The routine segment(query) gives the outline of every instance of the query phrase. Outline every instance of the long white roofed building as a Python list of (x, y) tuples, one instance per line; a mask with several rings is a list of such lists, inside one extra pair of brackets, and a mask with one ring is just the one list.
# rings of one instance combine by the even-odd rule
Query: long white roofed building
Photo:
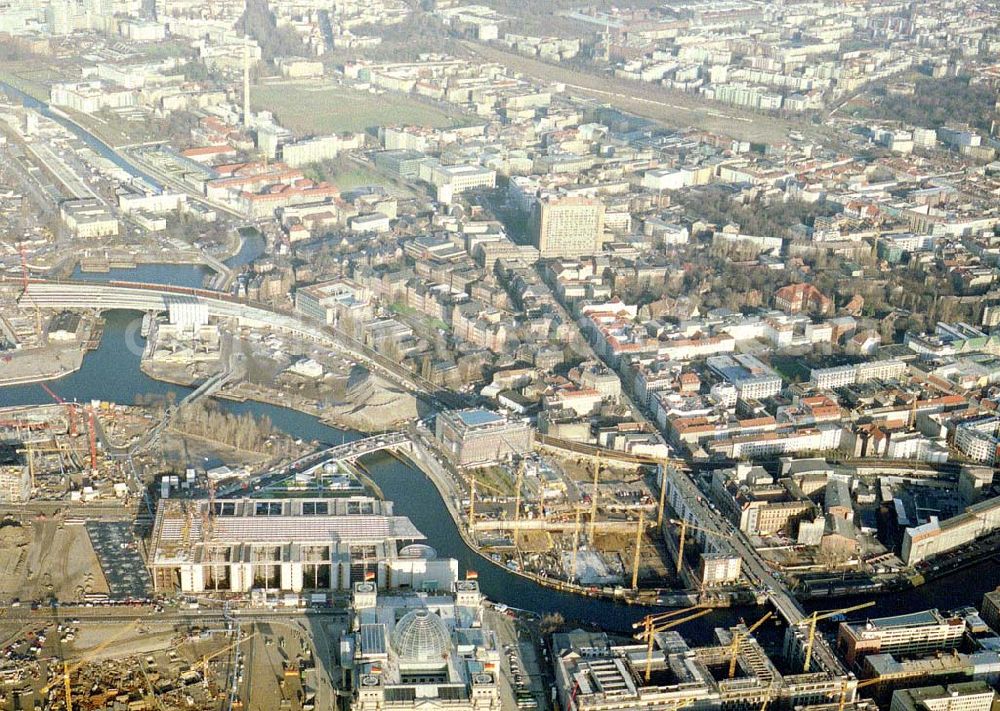
[(150, 564), (155, 591), (248, 593), (252, 590), (297, 592), (351, 590), (352, 583), (373, 578), (379, 587), (425, 590), (450, 589), (458, 575), (457, 560), (437, 558), (432, 548), (418, 544), (425, 538), (407, 517), (392, 515), (392, 503), (368, 497), (208, 500), (165, 499), (159, 502), (150, 548)]

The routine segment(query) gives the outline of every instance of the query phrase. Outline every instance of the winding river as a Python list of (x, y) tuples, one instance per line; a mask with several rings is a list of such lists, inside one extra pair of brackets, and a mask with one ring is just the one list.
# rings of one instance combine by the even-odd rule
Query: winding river
[[(408, 516), (442, 556), (456, 557), (462, 570), (476, 569), (483, 591), (495, 601), (541, 613), (559, 612), (569, 621), (624, 633), (649, 609), (602, 600), (583, 598), (545, 588), (487, 562), (466, 546), (435, 487), (420, 470), (387, 455), (374, 455), (364, 462), (386, 497), (394, 501), (396, 513)], [(101, 345), (87, 355), (80, 370), (48, 385), (66, 400), (102, 399), (132, 405), (140, 395), (176, 393), (179, 399), (190, 390), (148, 378), (139, 368), (140, 355), (126, 346), (127, 339), (134, 339), (141, 313), (126, 311), (108, 311)], [(931, 584), (900, 594), (879, 598), (875, 614), (892, 614), (931, 607), (952, 608), (960, 605), (979, 604), (983, 593), (1000, 585), (1000, 570), (992, 563), (987, 563)], [(360, 433), (335, 429), (304, 413), (263, 403), (218, 401), (228, 411), (269, 417), (274, 425), (294, 437), (336, 444), (359, 437)], [(762, 613), (744, 607), (716, 611), (681, 627), (683, 634), (695, 641), (709, 641), (714, 627), (733, 623), (742, 616), (753, 619)], [(143, 280), (197, 286), (202, 275), (200, 269), (187, 266), (144, 265)], [(37, 384), (0, 388), (0, 406), (51, 403), (51, 397)], [(88, 275), (90, 279), (137, 278), (133, 270), (116, 270), (112, 274)], [(240, 256), (252, 259), (253, 245)], [(777, 636), (777, 629), (764, 636)]]

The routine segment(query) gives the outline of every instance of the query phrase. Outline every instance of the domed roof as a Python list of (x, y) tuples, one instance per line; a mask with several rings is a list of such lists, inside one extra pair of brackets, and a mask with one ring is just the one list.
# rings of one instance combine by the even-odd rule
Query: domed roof
[(434, 560), (438, 557), (435, 549), (425, 544), (417, 544), (408, 544), (399, 551), (399, 558)]
[(444, 660), (451, 647), (451, 636), (443, 620), (437, 615), (425, 609), (417, 609), (406, 614), (396, 625), (393, 635), (393, 645), (400, 659), (405, 662), (427, 662)]

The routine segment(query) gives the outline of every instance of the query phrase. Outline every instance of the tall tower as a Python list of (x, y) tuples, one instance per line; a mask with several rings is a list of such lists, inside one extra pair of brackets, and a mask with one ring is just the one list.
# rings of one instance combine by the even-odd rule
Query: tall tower
[(247, 34), (244, 34), (243, 51), (243, 123), (244, 129), (249, 130), (250, 126), (250, 67), (249, 44), (249, 38)]

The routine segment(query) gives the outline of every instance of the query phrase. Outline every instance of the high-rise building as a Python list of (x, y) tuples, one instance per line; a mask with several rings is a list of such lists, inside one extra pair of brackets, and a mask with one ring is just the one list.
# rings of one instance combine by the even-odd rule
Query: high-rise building
[(605, 207), (599, 199), (582, 197), (546, 197), (534, 202), (532, 217), (532, 235), (541, 257), (573, 257), (593, 254), (601, 250), (603, 242)]

